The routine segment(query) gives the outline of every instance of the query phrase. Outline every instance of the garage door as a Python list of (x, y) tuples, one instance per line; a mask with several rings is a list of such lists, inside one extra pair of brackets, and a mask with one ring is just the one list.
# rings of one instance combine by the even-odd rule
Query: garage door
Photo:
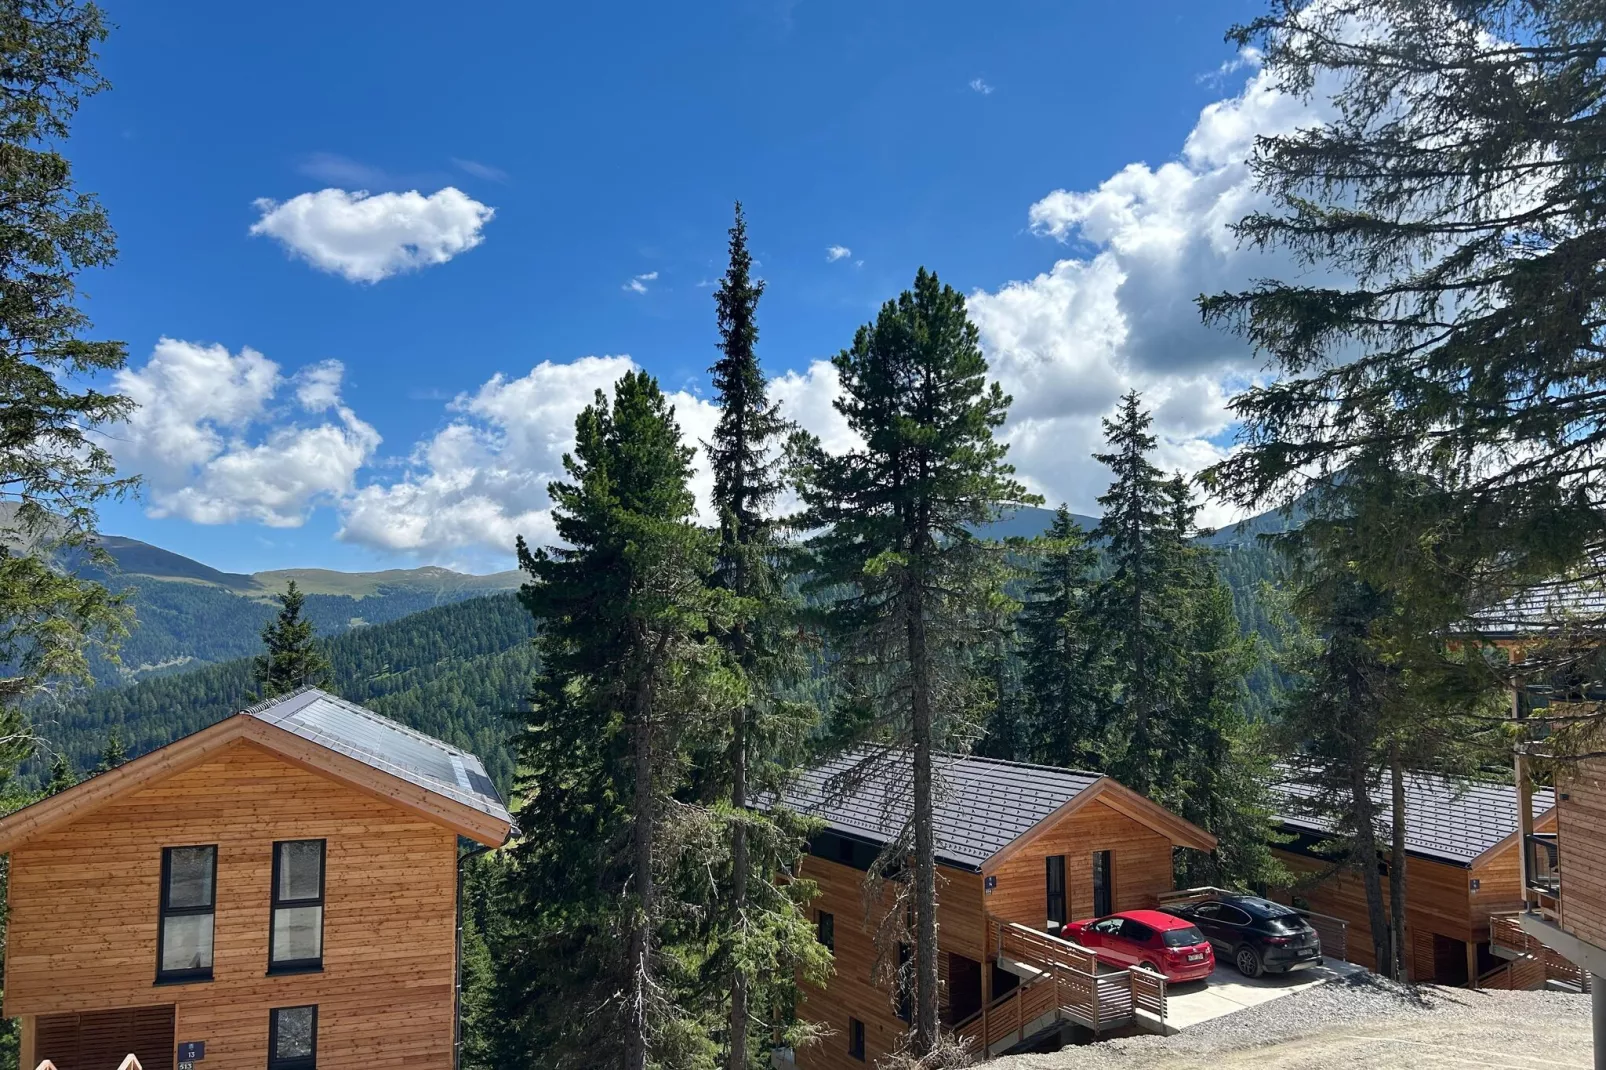
[(136, 1054), (144, 1070), (174, 1070), (175, 1042), (174, 1006), (166, 1005), (69, 1015), (41, 1016), (36, 1020), (36, 1060), (48, 1059), (60, 1070), (116, 1070), (129, 1053)]

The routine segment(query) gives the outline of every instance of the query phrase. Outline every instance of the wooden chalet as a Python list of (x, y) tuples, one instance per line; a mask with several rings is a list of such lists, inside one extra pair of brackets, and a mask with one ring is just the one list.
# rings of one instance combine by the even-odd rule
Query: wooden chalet
[[(1160, 894), (1174, 888), (1172, 857), (1175, 847), (1214, 850), (1214, 837), (1104, 775), (972, 757), (938, 756), (939, 799), (935, 808), (942, 1019), (977, 1053), (996, 1054), (1073, 1025), (1098, 1032), (1164, 1019), (1164, 980), (1141, 970), (1100, 973), (1090, 951), (1053, 936), (1067, 920), (1156, 905)], [(898, 1048), (907, 1028), (905, 1001), (877, 979), (875, 933), (886, 907), (867, 907), (864, 878), (884, 846), (895, 838), (908, 812), (905, 793), (890, 790), (883, 775), (852, 776), (867, 758), (861, 751), (816, 766), (787, 794), (787, 806), (824, 822), (802, 867), (802, 875), (819, 883), (820, 895), (812, 904), (819, 938), (835, 953), (835, 971), (827, 986), (806, 991), (800, 1013), (830, 1029), (827, 1038), (795, 1053), (798, 1067), (849, 1068), (870, 1064)], [(908, 764), (907, 756), (893, 754), (880, 760)]]
[[(1491, 948), (1491, 916), (1512, 912), (1523, 902), (1518, 791), (1513, 785), (1412, 773), (1405, 776), (1406, 910), (1407, 967), (1410, 980), (1455, 985), (1472, 985), (1504, 964)], [(1311, 789), (1293, 781), (1278, 785), (1280, 831), (1293, 840), (1273, 846), (1273, 854), (1299, 879), (1292, 891), (1275, 896), (1299, 907), (1341, 918), (1346, 924), (1347, 955), (1351, 962), (1376, 969), (1363, 881), (1354, 869), (1338, 869), (1323, 847), (1333, 834), (1329, 822), (1311, 813)], [(1392, 794), (1387, 783), (1374, 793), (1380, 830), (1392, 825)], [(1548, 792), (1536, 795), (1540, 827), (1553, 827), (1555, 819)], [(1389, 887), (1386, 857), (1381, 859), (1386, 905)]]
[(10, 853), (4, 1015), (21, 1019), (23, 1067), (49, 1060), (59, 1070), (112, 1070), (132, 1053), (146, 1070), (175, 1070), (176, 1062), (209, 1070), (316, 1070), (317, 1066), (451, 1070), (455, 1061), (459, 838), (491, 847), (503, 844), (514, 829), (510, 816), (476, 757), (313, 688), (251, 708), (1, 819), (0, 851)]

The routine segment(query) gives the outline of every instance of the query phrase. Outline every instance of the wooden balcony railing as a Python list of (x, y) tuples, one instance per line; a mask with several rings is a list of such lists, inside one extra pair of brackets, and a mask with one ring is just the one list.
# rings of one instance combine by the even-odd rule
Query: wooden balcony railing
[(1519, 986), (1525, 988), (1538, 987), (1546, 981), (1559, 981), (1585, 992), (1590, 990), (1591, 979), (1588, 972), (1544, 944), (1522, 927), (1516, 913), (1490, 916), (1490, 947), (1516, 957), (1517, 962), (1530, 960), (1537, 965), (1509, 971), (1503, 979), (1496, 979), (1495, 983), (1486, 985), (1483, 978), (1479, 978), (1479, 987)]
[[(143, 1070), (141, 1063), (135, 1055), (130, 1052), (124, 1059), (117, 1070)], [(53, 1062), (46, 1058), (38, 1064), (37, 1070), (57, 1070)]]

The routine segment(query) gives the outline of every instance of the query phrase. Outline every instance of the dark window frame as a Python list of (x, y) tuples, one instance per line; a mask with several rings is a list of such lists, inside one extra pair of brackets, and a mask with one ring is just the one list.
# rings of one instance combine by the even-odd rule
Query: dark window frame
[(834, 913), (823, 911), (817, 911), (817, 918), (816, 935), (818, 942), (834, 953), (835, 948), (834, 933)]
[(1115, 895), (1114, 854), (1112, 850), (1092, 851), (1092, 862), (1093, 912), (1095, 916), (1103, 916), (1114, 911)]
[[(162, 848), (159, 899), (159, 913), (156, 954), (156, 984), (171, 984), (213, 981), (214, 965), (177, 971), (163, 969), (167, 922), (170, 917), (209, 916), (213, 918), (213, 959), (215, 964), (218, 850), (218, 844), (188, 844)], [(173, 907), (169, 905), (172, 851), (205, 849), (211, 851), (211, 903), (204, 907)]]
[[(272, 1008), (269, 1013), (268, 1070), (316, 1070), (318, 1039), (319, 1005), (298, 1004), (298, 1005)], [(312, 1054), (308, 1056), (280, 1056), (277, 1049), (278, 1033), (278, 1017), (280, 1013), (309, 1009), (312, 1013), (311, 1044)]]
[(1049, 922), (1062, 926), (1069, 920), (1065, 862), (1065, 855), (1045, 856), (1045, 875), (1047, 903), (1046, 917)]
[[(323, 971), (324, 925), (326, 916), (327, 838), (276, 841), (273, 845), (267, 972), (272, 975)], [(277, 917), (280, 910), (314, 907), (319, 908), (319, 954), (316, 958), (278, 961), (276, 957)], [(320, 865), (318, 893), (316, 899), (282, 899), (280, 894), (281, 886), (281, 847), (299, 843), (318, 843)]]
[(848, 1022), (848, 1056), (862, 1062), (866, 1060), (866, 1035), (865, 1024), (857, 1018), (850, 1016)]

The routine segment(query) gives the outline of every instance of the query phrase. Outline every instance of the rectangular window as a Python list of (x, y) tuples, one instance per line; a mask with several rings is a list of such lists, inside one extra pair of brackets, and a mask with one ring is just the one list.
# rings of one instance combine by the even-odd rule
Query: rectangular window
[(214, 919), (216, 902), (217, 845), (163, 848), (162, 856), (158, 982), (201, 980), (211, 980), (213, 972)]
[(828, 912), (820, 911), (817, 917), (817, 940), (828, 949), (834, 951), (834, 915)]
[(848, 1055), (862, 1062), (866, 1059), (865, 1038), (865, 1029), (863, 1021), (850, 1017), (848, 1032)]
[(1103, 917), (1113, 912), (1112, 852), (1106, 850), (1093, 853), (1092, 877), (1093, 891), (1093, 912), (1096, 917)]
[(270, 1013), (270, 1028), (268, 1070), (316, 1070), (316, 1050), (318, 1011), (316, 1005), (273, 1009)]
[(1066, 899), (1065, 870), (1065, 857), (1060, 855), (1046, 857), (1047, 920), (1054, 926), (1062, 926), (1068, 919)]
[(280, 841), (274, 845), (272, 909), (269, 972), (321, 969), (324, 902), (325, 840), (320, 840)]

